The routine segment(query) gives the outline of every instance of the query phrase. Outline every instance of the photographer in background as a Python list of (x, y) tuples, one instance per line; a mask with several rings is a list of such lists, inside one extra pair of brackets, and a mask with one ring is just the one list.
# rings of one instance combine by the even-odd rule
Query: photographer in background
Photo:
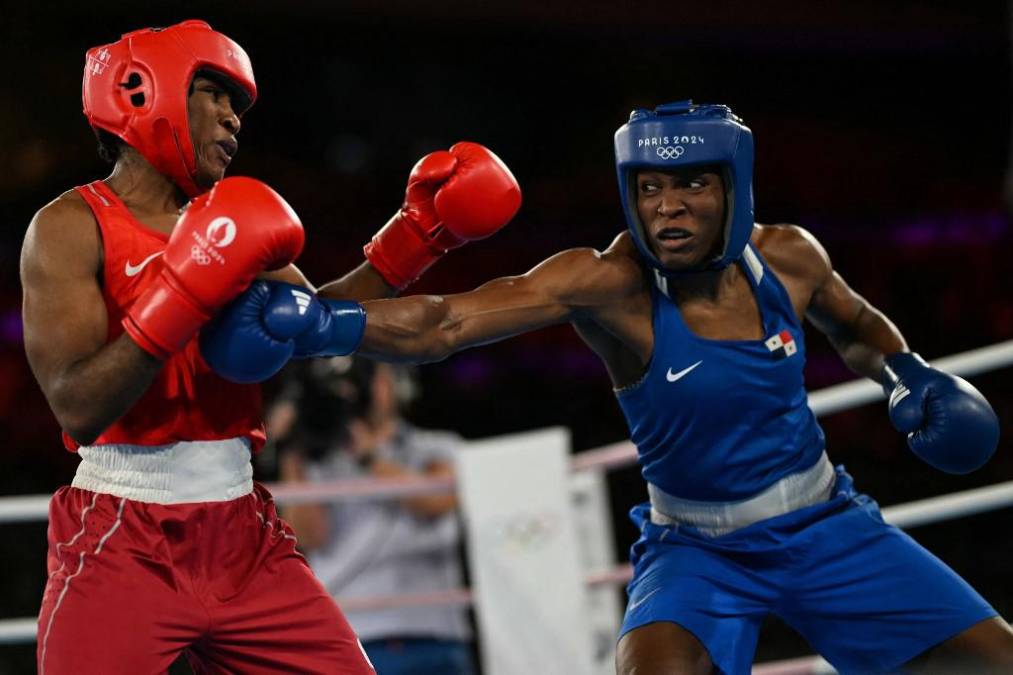
[[(269, 434), (278, 440), (280, 480), (287, 482), (315, 482), (351, 478), (409, 475), (452, 476), (453, 458), (461, 438), (452, 432), (417, 429), (401, 417), (401, 408), (411, 401), (417, 387), (408, 368), (343, 357), (297, 363), (269, 415)], [(463, 582), (455, 495), (425, 495), (400, 500), (366, 499), (286, 506), (284, 516), (297, 533), (298, 543), (316, 574), (332, 596), (346, 598), (403, 593), (424, 593), (460, 587)], [(379, 675), (395, 675), (424, 672), (469, 675), (474, 673), (470, 623), (465, 608), (426, 606), (347, 612), (348, 619), (356, 631)]]

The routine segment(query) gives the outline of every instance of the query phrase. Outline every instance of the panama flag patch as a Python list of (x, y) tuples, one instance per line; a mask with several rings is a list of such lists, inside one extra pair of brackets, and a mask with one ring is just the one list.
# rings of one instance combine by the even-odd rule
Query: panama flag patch
[(798, 351), (796, 343), (789, 330), (784, 330), (779, 333), (768, 338), (765, 342), (767, 347), (775, 358), (780, 359), (792, 356)]

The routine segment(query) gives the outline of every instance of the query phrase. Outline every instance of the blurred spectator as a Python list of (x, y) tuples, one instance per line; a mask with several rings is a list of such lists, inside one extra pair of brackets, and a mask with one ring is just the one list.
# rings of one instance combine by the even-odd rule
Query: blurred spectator
[[(282, 482), (323, 481), (350, 478), (415, 475), (450, 476), (460, 439), (455, 433), (417, 429), (402, 418), (401, 409), (414, 397), (416, 386), (412, 373), (406, 368), (343, 357), (302, 363), (291, 373), (268, 418), (279, 445), (279, 469)], [(402, 499), (363, 499), (286, 507), (283, 514), (296, 531), (300, 544), (317, 576), (334, 597), (347, 598), (404, 593), (423, 593), (456, 588), (463, 584), (456, 497), (448, 494)], [(465, 608), (428, 606), (345, 612), (380, 675), (435, 673), (450, 675), (474, 673), (470, 623)]]

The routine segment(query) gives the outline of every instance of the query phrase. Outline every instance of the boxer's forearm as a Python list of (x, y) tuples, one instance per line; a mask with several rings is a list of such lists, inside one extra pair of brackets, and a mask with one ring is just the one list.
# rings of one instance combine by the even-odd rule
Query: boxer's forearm
[(340, 278), (329, 282), (318, 289), (318, 295), (329, 299), (363, 301), (393, 297), (396, 292), (373, 267), (369, 262), (364, 262), (354, 270)]
[(469, 292), (442, 296), (415, 296), (364, 303), (367, 319), (360, 353), (373, 358), (420, 362), (438, 361), (466, 348), (488, 344), (530, 331), (571, 320), (576, 313), (575, 302), (562, 297), (576, 296), (583, 307), (601, 303), (602, 291), (598, 288), (586, 289), (585, 270), (578, 268), (574, 271), (572, 254), (565, 253), (555, 256), (524, 276), (496, 278)]
[(62, 428), (79, 444), (87, 445), (93, 442), (106, 428), (129, 410), (142, 396), (164, 364), (142, 349), (128, 336), (124, 334), (90, 356), (70, 365), (55, 380), (47, 392), (49, 402)]
[(847, 330), (828, 336), (831, 342), (849, 368), (856, 373), (880, 382), (884, 355), (907, 350), (907, 345), (902, 335), (895, 325), (882, 313), (867, 303), (863, 304), (855, 319)]
[(454, 351), (452, 327), (448, 321), (448, 305), (441, 296), (412, 296), (395, 300), (365, 303), (366, 317), (366, 328), (358, 352), (364, 356), (386, 360), (404, 361), (418, 363), (443, 360)]

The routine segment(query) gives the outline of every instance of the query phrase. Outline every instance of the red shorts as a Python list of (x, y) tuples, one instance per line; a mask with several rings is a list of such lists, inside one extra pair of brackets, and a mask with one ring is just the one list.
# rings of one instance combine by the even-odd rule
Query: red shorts
[(70, 487), (60, 489), (50, 504), (48, 578), (39, 619), (37, 658), (41, 675), (104, 673), (163, 673), (183, 651), (197, 673), (329, 673), (375, 675), (350, 625), (295, 548), (295, 538), (290, 527), (279, 518), (269, 492), (257, 484), (252, 493), (231, 501), (168, 505), (139, 502)]

